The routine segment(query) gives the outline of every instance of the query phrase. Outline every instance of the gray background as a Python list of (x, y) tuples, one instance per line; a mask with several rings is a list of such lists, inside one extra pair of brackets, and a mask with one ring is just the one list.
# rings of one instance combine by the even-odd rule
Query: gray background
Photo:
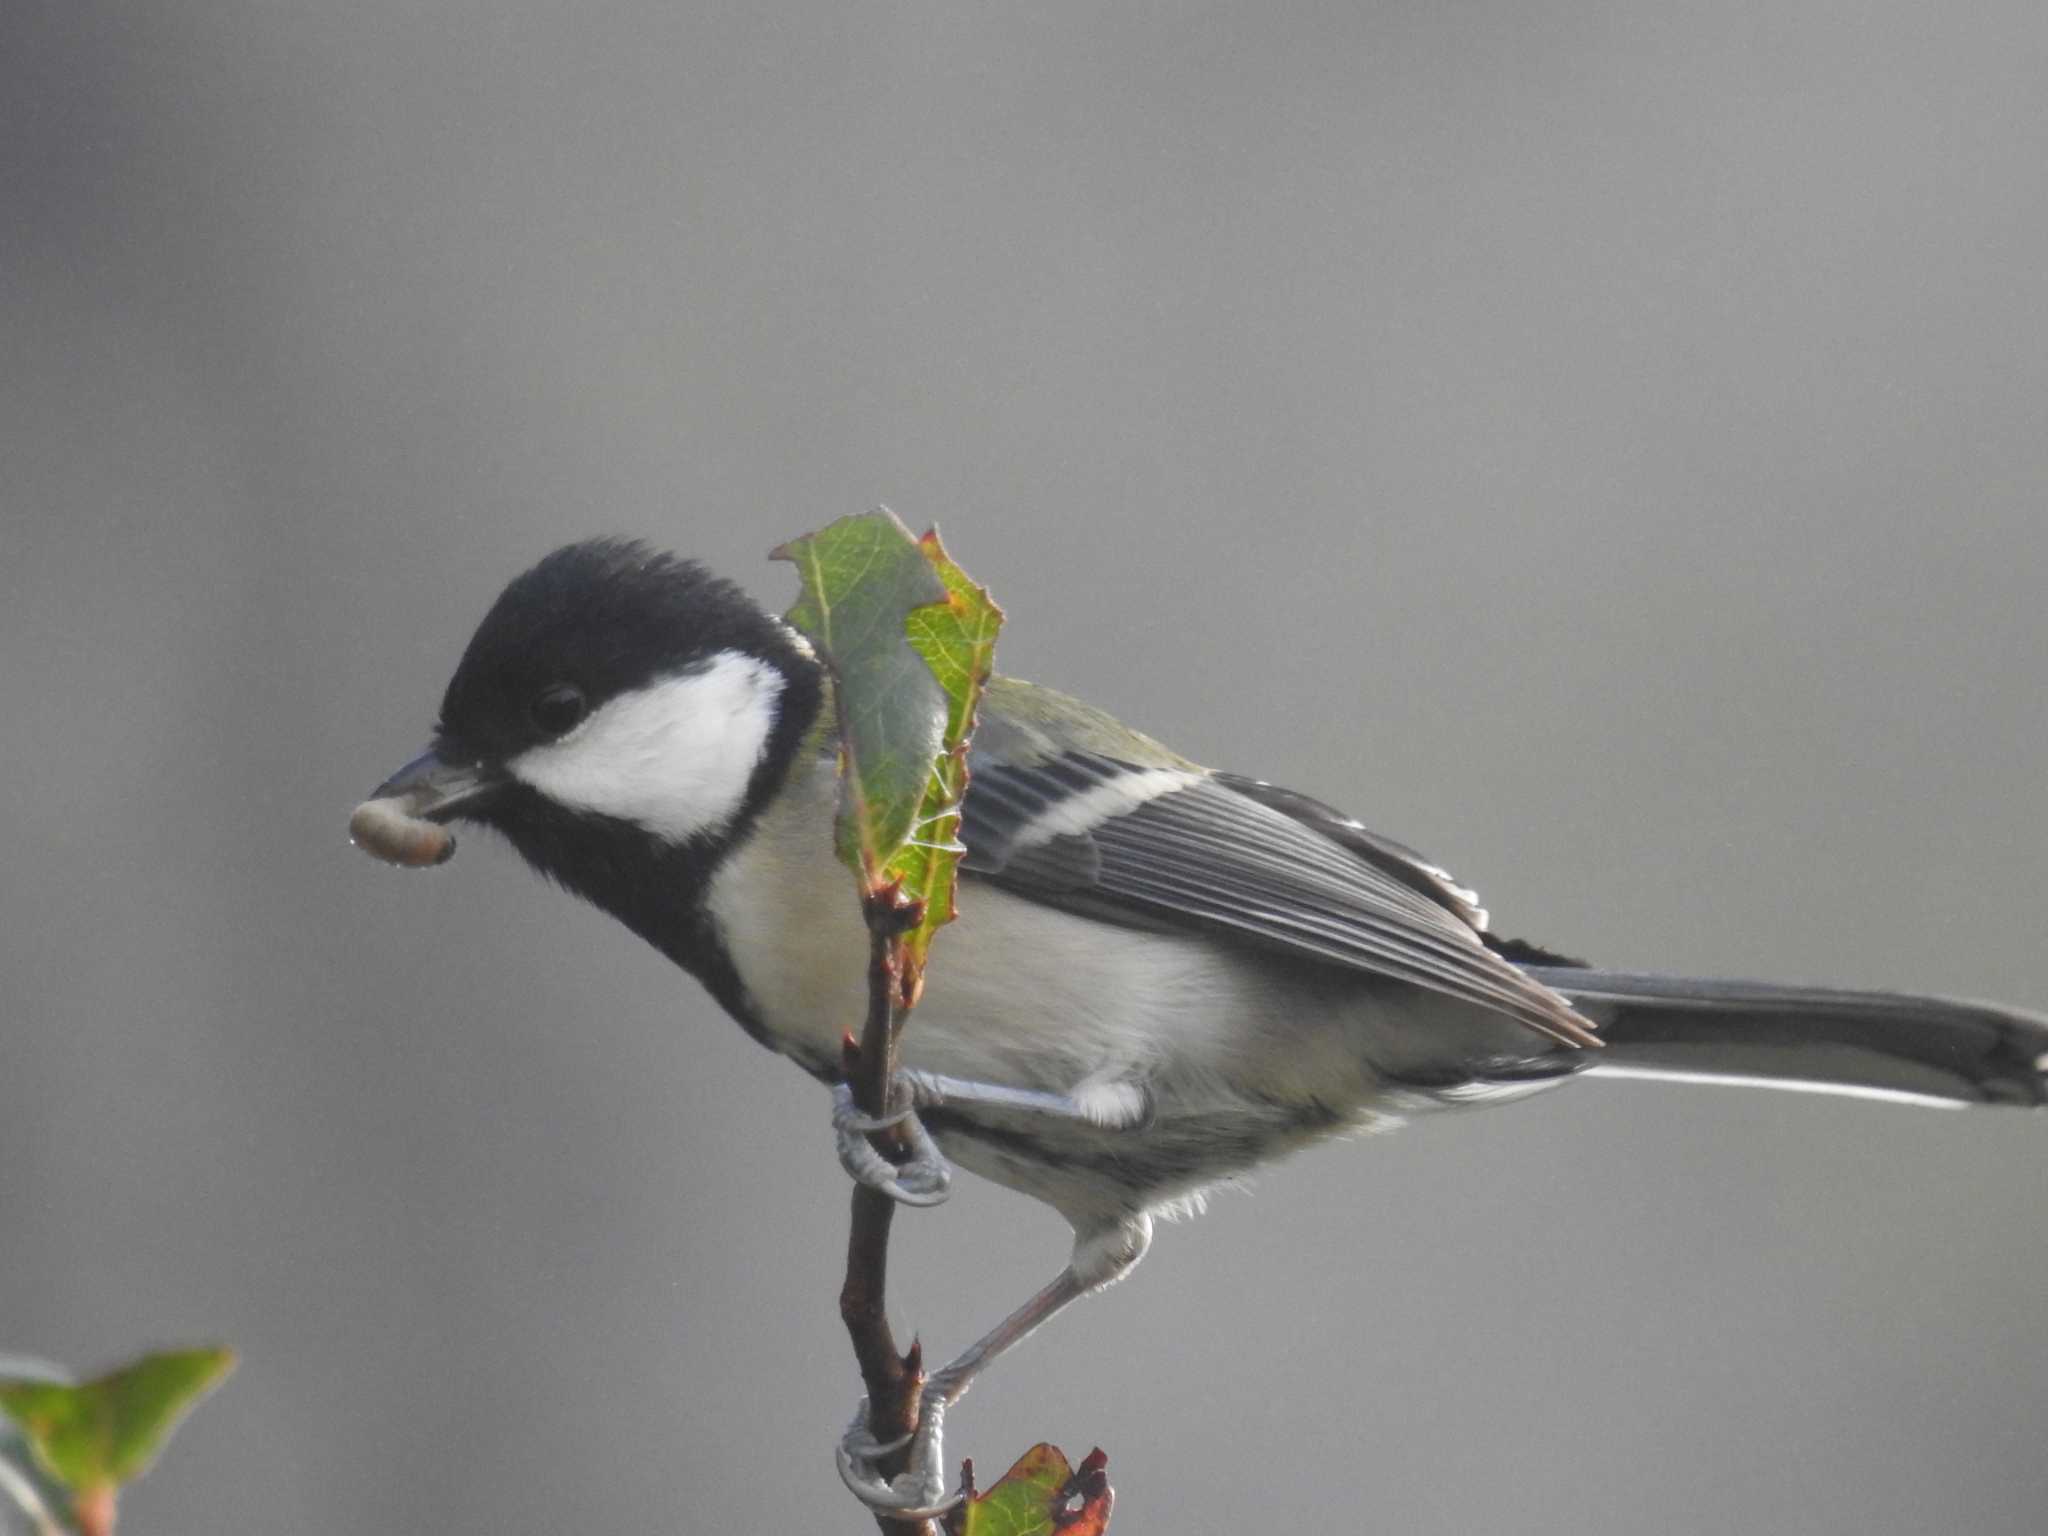
[[(650, 951), (531, 880), (484, 838), (431, 877), (398, 876), (345, 846), (347, 808), (420, 741), (462, 640), (504, 579), (557, 542), (602, 529), (648, 534), (788, 598), (775, 540), (879, 500), (944, 529), (1011, 610), (1006, 669), (1081, 690), (1196, 755), (1332, 798), (1479, 884), (1505, 929), (1621, 962), (2047, 1000), (2041, 487), (2048, 464), (2048, 17), (2037, 4), (1034, 6), (9, 2), (0, 8), (0, 755), (0, 1341), (91, 1366), (151, 1341), (231, 1339), (247, 1362), (131, 1505), (145, 1532), (862, 1531), (827, 1454), (856, 1390), (834, 1306), (846, 1200), (815, 1088), (759, 1051)], [(993, 1472), (1035, 1438), (1111, 1449), (1123, 1533), (1293, 1528), (1419, 1532), (2038, 1532), (2048, 1502), (2047, 1123), (1699, 1090), (1587, 1085), (1524, 1106), (1313, 1153), (1161, 1238), (1142, 1272), (1006, 1362), (956, 1416), (954, 1446)], [(898, 1315), (948, 1352), (1058, 1264), (1066, 1239), (1052, 1215), (972, 1181), (946, 1210), (900, 1222)]]

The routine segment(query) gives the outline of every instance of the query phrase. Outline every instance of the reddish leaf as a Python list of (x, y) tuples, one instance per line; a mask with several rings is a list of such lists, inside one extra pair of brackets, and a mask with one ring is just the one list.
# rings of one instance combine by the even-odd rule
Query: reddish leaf
[(1099, 1448), (1090, 1452), (1077, 1469), (1070, 1466), (1062, 1452), (1047, 1443), (1032, 1447), (989, 1492), (971, 1498), (948, 1525), (954, 1536), (1102, 1536), (1107, 1530), (1114, 1497), (1106, 1476), (1107, 1457)]

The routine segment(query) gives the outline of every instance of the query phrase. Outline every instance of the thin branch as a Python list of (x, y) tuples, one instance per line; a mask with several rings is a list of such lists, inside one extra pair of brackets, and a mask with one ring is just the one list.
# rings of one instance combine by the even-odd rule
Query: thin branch
[(80, 1536), (113, 1536), (116, 1518), (116, 1494), (113, 1486), (104, 1486), (79, 1494), (74, 1501), (74, 1518)]
[[(901, 1438), (916, 1429), (922, 1373), (921, 1348), (914, 1341), (907, 1353), (899, 1353), (886, 1314), (887, 1254), (895, 1201), (864, 1184), (853, 1191), (846, 1274), (840, 1298), (841, 1313), (858, 1360), (869, 1403), (868, 1431), (880, 1442)], [(899, 1008), (903, 934), (916, 926), (922, 911), (916, 902), (903, 903), (899, 888), (892, 884), (865, 895), (862, 909), (870, 932), (869, 1009), (858, 1045), (849, 1036), (843, 1047), (845, 1072), (859, 1110), (872, 1118), (888, 1114), (902, 1014)], [(884, 1536), (938, 1536), (930, 1521), (900, 1520), (878, 1512), (877, 1523)], [(899, 1162), (910, 1152), (902, 1126), (893, 1126), (872, 1136), (877, 1151)], [(886, 1478), (899, 1474), (907, 1464), (907, 1449), (881, 1459), (878, 1469)]]

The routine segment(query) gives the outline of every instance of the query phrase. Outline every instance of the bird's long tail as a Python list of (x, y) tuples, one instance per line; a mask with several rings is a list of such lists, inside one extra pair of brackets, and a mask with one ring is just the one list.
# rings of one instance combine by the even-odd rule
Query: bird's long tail
[(1524, 966), (1533, 978), (1569, 996), (1581, 1012), (1596, 1022), (1607, 1049), (1586, 1053), (1589, 1075), (1749, 1085), (1947, 1106), (2002, 1104), (2033, 1106), (2048, 1103), (2048, 1018), (1989, 1004), (1880, 992), (1861, 992), (1554, 966)]

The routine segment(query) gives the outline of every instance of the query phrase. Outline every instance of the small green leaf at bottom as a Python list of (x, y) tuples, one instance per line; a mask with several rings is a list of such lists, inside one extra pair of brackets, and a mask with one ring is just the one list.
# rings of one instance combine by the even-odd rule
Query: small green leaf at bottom
[(0, 1409), (19, 1427), (40, 1469), (78, 1495), (118, 1488), (144, 1473), (182, 1416), (223, 1378), (236, 1362), (232, 1351), (217, 1347), (150, 1354), (92, 1381), (76, 1385), (22, 1377), (0, 1377)]
[(988, 1492), (971, 1498), (948, 1523), (950, 1536), (1102, 1536), (1107, 1530), (1114, 1497), (1106, 1476), (1107, 1457), (1098, 1447), (1074, 1469), (1056, 1447), (1042, 1443), (1029, 1450)]

